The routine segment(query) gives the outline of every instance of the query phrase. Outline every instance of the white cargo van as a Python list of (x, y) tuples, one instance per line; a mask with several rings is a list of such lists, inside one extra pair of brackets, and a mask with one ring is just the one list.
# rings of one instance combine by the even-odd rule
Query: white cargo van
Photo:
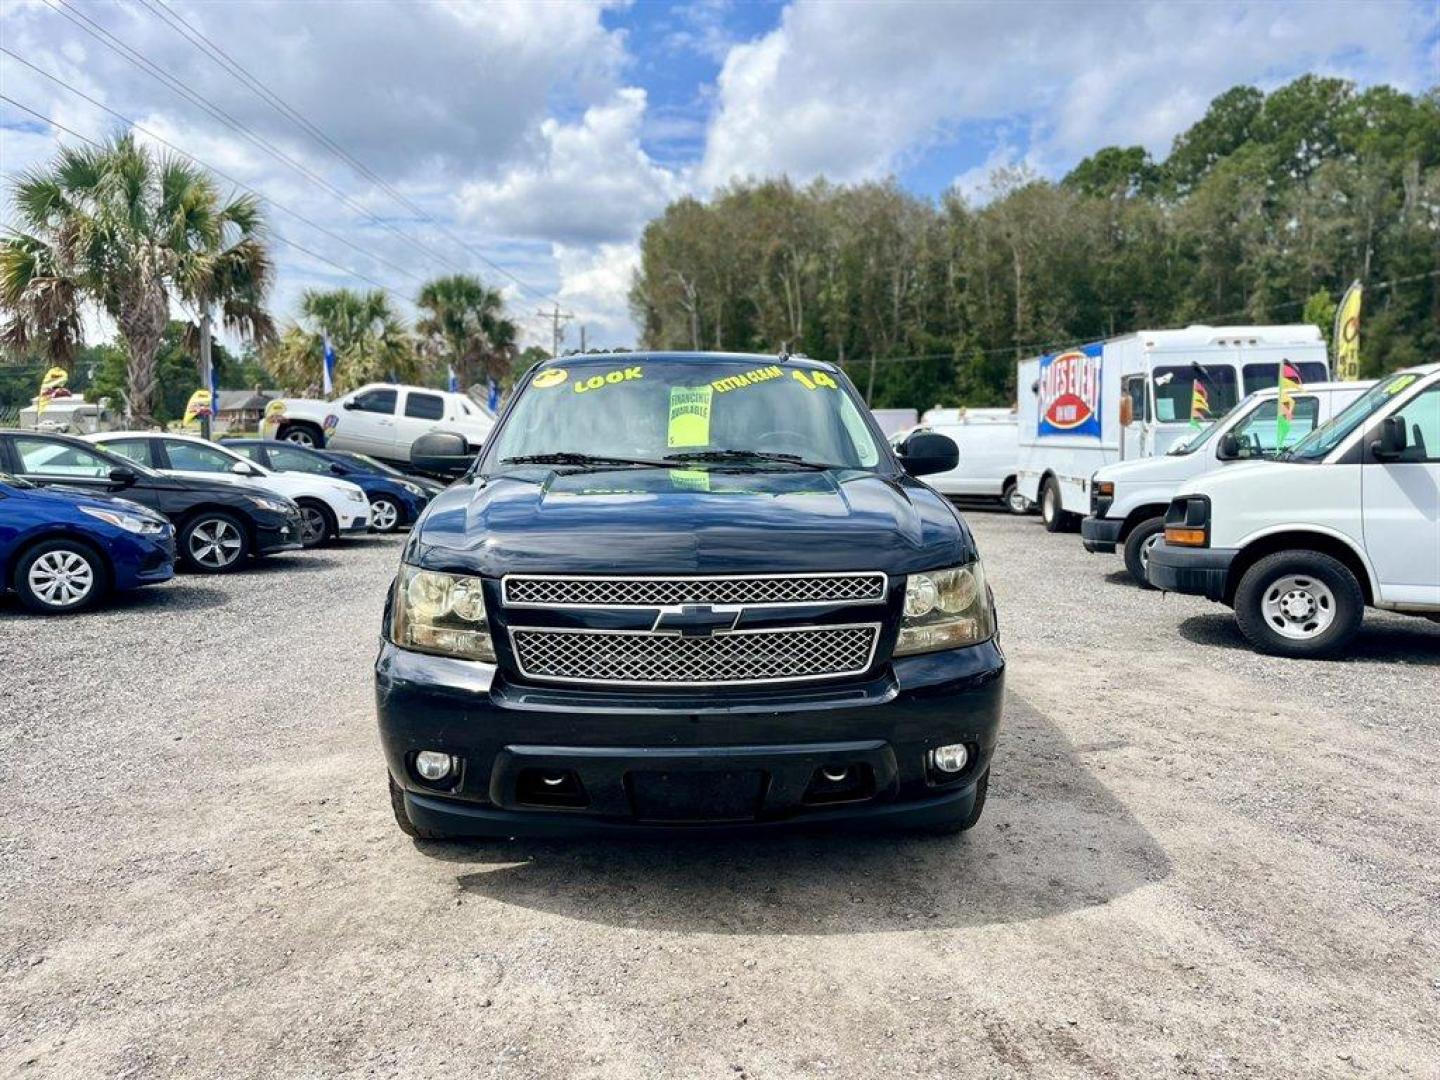
[[(1163, 532), (1166, 509), (1181, 485), (1204, 472), (1233, 462), (1273, 458), (1279, 450), (1278, 389), (1272, 388), (1250, 394), (1232, 410), (1191, 438), (1175, 444), (1165, 455), (1103, 466), (1091, 477), (1090, 514), (1080, 523), (1083, 546), (1092, 553), (1112, 553), (1121, 546), (1127, 569), (1136, 582), (1149, 589), (1146, 571), (1150, 549)], [(1368, 390), (1372, 382), (1306, 384), (1294, 393), (1293, 417), (1285, 437), (1286, 446), (1292, 446)]]
[(1179, 440), (1195, 434), (1190, 415), (1197, 375), (1208, 399), (1208, 420), (1224, 413), (1250, 392), (1275, 386), (1282, 360), (1296, 366), (1305, 384), (1324, 382), (1329, 376), (1324, 340), (1316, 326), (1305, 324), (1286, 326), (1191, 327), (1174, 330), (1147, 330), (1022, 361), (1017, 372), (1019, 455), (1016, 480), (1021, 496), (1039, 503), (1047, 529), (1055, 532), (1071, 526), (1089, 509), (1090, 477), (1104, 465), (1163, 454)]
[(1231, 605), (1244, 636), (1260, 651), (1306, 658), (1339, 652), (1357, 634), (1365, 605), (1440, 619), (1440, 364), (1431, 364), (1391, 374), (1274, 461), (1248, 463), (1210, 471), (1187, 483), (1167, 511), (1164, 538), (1151, 549), (1147, 577), (1156, 588), (1199, 595)]
[[(1028, 512), (1031, 504), (1019, 496), (1016, 488), (1017, 438), (1017, 411), (1005, 408), (933, 408), (925, 413), (920, 424), (904, 432), (929, 431), (947, 436), (955, 442), (959, 451), (959, 461), (954, 469), (927, 477), (926, 482), (937, 491), (951, 497), (997, 499), (1018, 515)], [(892, 443), (904, 442), (902, 437), (892, 437)]]

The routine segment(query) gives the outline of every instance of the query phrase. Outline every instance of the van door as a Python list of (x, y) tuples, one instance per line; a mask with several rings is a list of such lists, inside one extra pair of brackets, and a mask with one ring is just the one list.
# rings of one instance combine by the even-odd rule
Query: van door
[(1406, 428), (1406, 448), (1397, 459), (1385, 461), (1375, 459), (1370, 444), (1379, 437), (1379, 425), (1371, 426), (1363, 442), (1362, 500), (1365, 546), (1379, 582), (1381, 599), (1390, 604), (1440, 605), (1440, 385), (1431, 385), (1390, 415), (1400, 417)]

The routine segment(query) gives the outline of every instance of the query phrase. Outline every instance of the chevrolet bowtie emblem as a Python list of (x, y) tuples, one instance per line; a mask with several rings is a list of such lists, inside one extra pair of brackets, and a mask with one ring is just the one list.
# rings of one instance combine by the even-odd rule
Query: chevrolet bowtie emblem
[(740, 606), (715, 607), (708, 605), (683, 605), (678, 607), (662, 609), (653, 627), (653, 632), (678, 634), (684, 637), (711, 637), (718, 631), (727, 631), (733, 629), (740, 616)]

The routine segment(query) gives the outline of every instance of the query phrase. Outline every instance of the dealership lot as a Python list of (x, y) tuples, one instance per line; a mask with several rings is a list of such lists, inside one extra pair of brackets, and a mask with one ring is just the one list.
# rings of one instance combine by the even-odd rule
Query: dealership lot
[(715, 844), (552, 842), (414, 845), (393, 827), (374, 727), (369, 671), (384, 593), (404, 538), (354, 538), (341, 547), (279, 557), (226, 578), (183, 578), (82, 618), (25, 619), (12, 597), (0, 604), (0, 775), (7, 795), (0, 850), (0, 1076), (435, 1076), (818, 1076), (1435, 1075), (1440, 1066), (1440, 869), (1434, 833), (1440, 794), (1440, 625), (1371, 612), (1352, 661), (1307, 664), (1252, 653), (1223, 607), (1135, 590), (1118, 559), (1085, 555), (1074, 535), (1047, 535), (1032, 518), (970, 513), (995, 591), (1009, 664), (1007, 716), (985, 818), (961, 840), (801, 835)]

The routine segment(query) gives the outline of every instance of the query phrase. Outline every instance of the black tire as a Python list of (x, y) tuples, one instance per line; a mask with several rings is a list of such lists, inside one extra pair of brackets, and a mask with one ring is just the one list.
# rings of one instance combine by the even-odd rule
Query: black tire
[(1056, 533), (1067, 531), (1070, 527), (1071, 515), (1064, 510), (1062, 497), (1058, 481), (1053, 477), (1047, 477), (1043, 482), (1040, 493), (1041, 516), (1047, 532)]
[(59, 538), (40, 542), (25, 550), (15, 562), (12, 584), (21, 601), (30, 611), (42, 614), (71, 614), (92, 608), (109, 593), (110, 578), (108, 566), (96, 550), (87, 543), (67, 538)]
[(297, 503), (301, 512), (300, 541), (303, 547), (308, 550), (321, 546), (338, 534), (338, 528), (334, 514), (323, 502), (311, 499), (298, 499)]
[(452, 835), (443, 831), (419, 827), (411, 821), (405, 808), (403, 792), (392, 777), (387, 775), (391, 805), (397, 826), (406, 835), (414, 839), (429, 840), (443, 840), (452, 838)]
[(322, 429), (316, 425), (304, 422), (293, 422), (283, 424), (277, 429), (276, 438), (281, 441), (291, 442), (303, 446), (319, 449), (324, 447), (325, 440)]
[[(371, 530), (378, 533), (393, 533), (401, 527), (403, 515), (399, 506), (393, 499), (384, 496), (371, 500), (370, 509)], [(376, 525), (377, 521), (383, 523)]]
[(916, 827), (913, 831), (920, 835), (940, 837), (957, 835), (972, 828), (978, 823), (986, 803), (990, 771), (988, 767), (976, 782), (976, 798), (968, 813), (961, 815), (956, 815), (953, 819), (929, 825)]
[(1153, 589), (1147, 578), (1148, 555), (1150, 547), (1164, 535), (1164, 517), (1157, 516), (1140, 522), (1129, 534), (1124, 544), (1123, 551), (1124, 562), (1131, 578), (1144, 589)]
[(252, 547), (247, 526), (236, 515), (224, 510), (202, 510), (187, 520), (181, 528), (177, 540), (177, 552), (185, 567), (196, 573), (230, 573), (242, 566)]
[(1348, 567), (1332, 557), (1315, 551), (1297, 550), (1268, 555), (1249, 568), (1240, 581), (1234, 600), (1235, 617), (1243, 634), (1259, 652), (1294, 658), (1317, 658), (1332, 655), (1343, 649), (1357, 635), (1363, 619), (1364, 597), (1359, 581)]
[(1018, 486), (1015, 481), (1009, 480), (1004, 485), (1001, 496), (1001, 501), (1008, 511), (1018, 516), (1022, 516), (1031, 512), (1031, 504), (1018, 490)]

